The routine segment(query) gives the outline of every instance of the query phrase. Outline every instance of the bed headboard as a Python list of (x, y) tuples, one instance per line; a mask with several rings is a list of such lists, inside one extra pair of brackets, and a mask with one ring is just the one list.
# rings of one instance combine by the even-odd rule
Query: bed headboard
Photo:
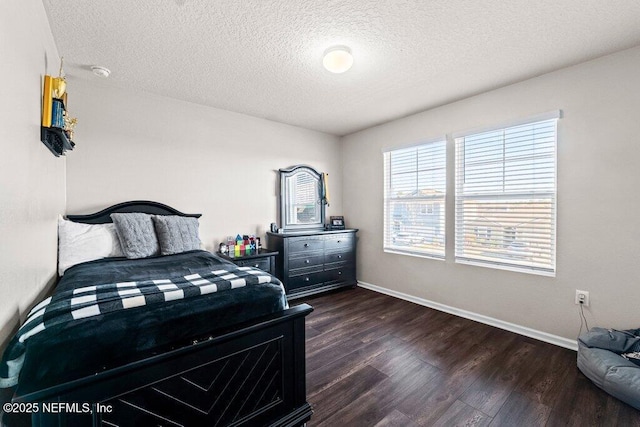
[(110, 216), (113, 213), (128, 213), (137, 212), (158, 215), (174, 215), (197, 218), (201, 217), (201, 214), (186, 214), (162, 203), (150, 201), (129, 201), (114, 205), (95, 213), (83, 215), (67, 215), (68, 219), (75, 222), (93, 224), (112, 223)]

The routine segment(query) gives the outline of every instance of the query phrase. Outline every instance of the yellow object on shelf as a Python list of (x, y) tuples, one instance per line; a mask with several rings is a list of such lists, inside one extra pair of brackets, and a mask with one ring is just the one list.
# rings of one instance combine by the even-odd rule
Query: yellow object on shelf
[(62, 99), (66, 89), (66, 82), (64, 78), (65, 77), (54, 77), (56, 78), (51, 78), (52, 97), (58, 99)]
[(322, 174), (323, 182), (323, 188), (324, 192), (323, 196), (325, 204), (329, 205), (330, 201), (328, 182), (328, 176), (327, 172)]
[(51, 127), (52, 109), (52, 79), (50, 75), (45, 75), (44, 78), (43, 99), (42, 122), (42, 127)]
[(66, 88), (66, 81), (63, 75), (63, 67), (64, 57), (60, 57), (60, 65), (59, 76), (51, 79), (52, 91), (52, 97), (54, 98), (63, 100), (66, 107), (66, 97), (63, 98)]

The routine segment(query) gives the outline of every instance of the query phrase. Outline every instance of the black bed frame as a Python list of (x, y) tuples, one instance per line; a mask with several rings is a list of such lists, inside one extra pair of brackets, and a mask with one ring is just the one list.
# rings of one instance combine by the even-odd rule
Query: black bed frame
[[(37, 402), (39, 411), (31, 416), (31, 425), (154, 426), (295, 426), (306, 424), (312, 414), (312, 409), (306, 399), (305, 364), (305, 317), (314, 309), (305, 303), (224, 331), (215, 330), (204, 336), (194, 337), (188, 345), (177, 343), (174, 349), (86, 377), (27, 394), (20, 394), (19, 386), (12, 402)], [(141, 212), (160, 215), (174, 215), (200, 217), (200, 214), (185, 214), (161, 203), (146, 201), (132, 201), (115, 205), (96, 213), (87, 215), (67, 215), (70, 220), (86, 223), (111, 223), (110, 214), (117, 212)]]

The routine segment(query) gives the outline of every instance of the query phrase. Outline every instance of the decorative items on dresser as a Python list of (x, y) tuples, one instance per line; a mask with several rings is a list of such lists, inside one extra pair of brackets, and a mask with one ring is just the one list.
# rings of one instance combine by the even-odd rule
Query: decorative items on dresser
[(290, 233), (267, 233), (269, 247), (277, 251), (275, 275), (283, 282), (289, 299), (297, 298), (329, 290), (357, 285), (356, 276), (356, 235), (357, 229), (346, 229), (337, 231), (313, 231)]
[(276, 270), (276, 257), (279, 252), (266, 249), (261, 249), (256, 252), (246, 255), (236, 256), (232, 256), (218, 252), (216, 255), (235, 264), (240, 267), (255, 267), (274, 275)]

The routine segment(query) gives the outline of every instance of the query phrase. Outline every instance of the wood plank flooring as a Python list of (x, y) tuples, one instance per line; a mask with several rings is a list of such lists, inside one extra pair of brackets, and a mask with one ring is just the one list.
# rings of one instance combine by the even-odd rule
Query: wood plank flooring
[(576, 353), (559, 347), (364, 289), (357, 288), (294, 301), (292, 305), (305, 301), (316, 309), (307, 318), (307, 382), (308, 400), (314, 408), (314, 414), (307, 426), (402, 426), (640, 426), (640, 412), (608, 395), (591, 383), (576, 367)]

